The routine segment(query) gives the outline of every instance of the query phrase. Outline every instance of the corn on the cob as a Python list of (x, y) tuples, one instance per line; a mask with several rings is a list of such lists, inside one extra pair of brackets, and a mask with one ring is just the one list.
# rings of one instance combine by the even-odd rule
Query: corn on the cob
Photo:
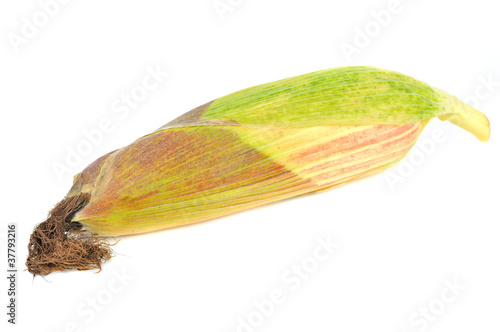
[[(32, 236), (27, 266), (31, 273), (44, 274), (59, 270), (100, 268), (102, 261), (110, 258), (110, 251), (97, 236), (121, 235), (147, 232), (206, 220), (283, 199), (329, 188), (338, 184), (376, 172), (396, 163), (409, 151), (428, 122), (435, 117), (452, 122), (475, 135), (480, 141), (487, 141), (490, 133), (488, 120), (482, 113), (445, 92), (400, 73), (371, 67), (342, 67), (307, 74), (249, 88), (212, 101), (193, 110), (127, 146), (101, 157), (76, 176), (72, 187), (65, 199), (51, 213), (45, 223), (61, 224), (57, 241), (65, 243), (67, 249), (47, 248), (48, 237), (54, 236), (47, 224), (38, 226)], [(77, 247), (83, 243), (94, 249)]]

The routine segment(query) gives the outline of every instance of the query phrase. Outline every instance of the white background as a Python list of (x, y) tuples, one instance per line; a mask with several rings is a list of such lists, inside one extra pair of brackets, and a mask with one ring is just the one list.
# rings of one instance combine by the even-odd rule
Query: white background
[[(497, 132), (500, 121), (499, 18), (492, 1), (401, 1), (394, 7), (388, 0), (360, 1), (223, 0), (232, 9), (219, 16), (212, 1), (164, 1), (67, 1), (44, 23), (39, 1), (3, 1), (0, 7), (0, 23), (1, 197), (2, 271), (6, 271), (5, 225), (14, 221), (18, 226), (18, 325), (6, 323), (7, 282), (0, 283), (2, 331), (66, 331), (395, 331), (499, 331), (500, 302), (499, 232), (500, 140)], [(34, 279), (24, 268), (27, 242), (32, 229), (69, 190), (73, 175), (100, 156), (154, 130), (192, 108), (242, 88), (326, 68), (355, 64), (376, 66), (405, 73), (467, 100), (475, 100), (493, 124), (490, 143), (481, 143), (470, 134), (450, 124), (434, 120), (420, 137), (435, 146), (430, 152), (417, 145), (404, 161), (388, 171), (328, 191), (288, 200), (205, 223), (145, 235), (124, 237), (115, 248), (117, 255), (100, 271), (57, 273)], [(149, 66), (170, 74), (131, 111), (113, 112), (113, 104), (141, 84)], [(112, 127), (70, 170), (59, 178), (53, 168), (56, 163), (65, 164), (69, 149), (76, 149), (86, 138), (84, 131), (97, 130), (104, 118)], [(341, 245), (297, 286), (283, 276), (304, 263), (311, 264), (318, 238), (335, 240)], [(272, 313), (260, 314), (254, 302), (267, 303), (276, 291), (283, 291), (282, 303), (276, 304)], [(33, 23), (34, 15), (42, 26), (26, 38), (26, 19)], [(372, 14), (390, 9), (394, 12), (380, 25)], [(350, 43), (358, 52), (347, 57), (341, 49)], [(448, 284), (457, 282), (466, 289), (451, 292)], [(367, 40), (362, 40), (359, 30), (371, 29)], [(12, 43), (14, 36), (25, 38), (22, 44)], [(387, 178), (402, 176), (395, 186)], [(121, 283), (115, 275), (124, 274), (129, 278)], [(446, 139), (434, 141), (435, 132)], [(96, 297), (97, 308), (88, 305)], [(430, 310), (425, 319), (421, 310)], [(250, 321), (255, 327), (243, 326)]]

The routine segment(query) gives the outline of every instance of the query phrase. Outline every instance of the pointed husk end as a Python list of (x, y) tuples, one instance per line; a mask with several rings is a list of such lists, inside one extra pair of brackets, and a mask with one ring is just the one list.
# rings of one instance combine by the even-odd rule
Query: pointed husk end
[(74, 214), (83, 208), (90, 199), (90, 194), (86, 193), (82, 193), (64, 199), (55, 206), (50, 212), (47, 220), (36, 226), (30, 238), (28, 249), (29, 253), (26, 263), (27, 270), (34, 275), (46, 275), (53, 272), (69, 270), (84, 270), (101, 269), (102, 264), (113, 256), (111, 244), (102, 237), (98, 235), (82, 230), (82, 224), (75, 222), (71, 222)]
[(449, 121), (474, 135), (482, 142), (487, 142), (490, 137), (490, 123), (487, 117), (482, 113), (470, 105), (461, 101), (455, 96), (448, 95), (451, 107), (451, 112), (437, 117), (443, 121)]

